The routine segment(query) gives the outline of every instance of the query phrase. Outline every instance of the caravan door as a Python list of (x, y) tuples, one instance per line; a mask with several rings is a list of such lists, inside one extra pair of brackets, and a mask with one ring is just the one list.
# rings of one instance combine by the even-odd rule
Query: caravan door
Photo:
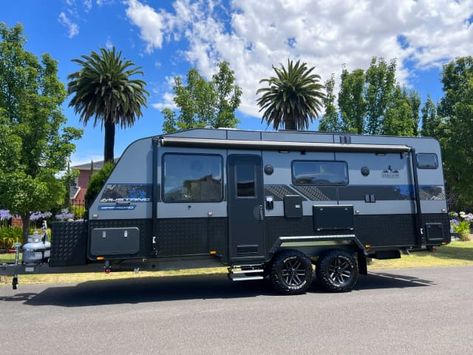
[(228, 190), (229, 253), (230, 260), (257, 260), (264, 257), (264, 192), (261, 155), (249, 155), (233, 154), (228, 156)]

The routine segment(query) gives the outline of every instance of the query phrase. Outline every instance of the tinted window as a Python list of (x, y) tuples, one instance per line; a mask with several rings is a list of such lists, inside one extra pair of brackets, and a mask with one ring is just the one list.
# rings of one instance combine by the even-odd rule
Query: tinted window
[(103, 192), (101, 197), (100, 202), (115, 202), (119, 201), (140, 202), (146, 202), (151, 201), (151, 191), (152, 189), (150, 184), (107, 184)]
[(348, 177), (347, 166), (345, 162), (335, 162), (313, 161), (297, 161), (293, 163), (292, 171), (294, 183), (300, 185), (344, 185), (348, 184)]
[(214, 202), (222, 200), (222, 160), (220, 156), (208, 155), (165, 154), (164, 157), (163, 170), (164, 168), (164, 181), (163, 185), (164, 195), (163, 197), (165, 202)]
[(437, 169), (438, 167), (438, 159), (436, 154), (430, 153), (420, 153), (416, 155), (417, 159), (417, 165), (419, 169)]
[(256, 178), (255, 166), (252, 164), (238, 163), (235, 167), (236, 185), (237, 197), (252, 197), (256, 196), (255, 190)]

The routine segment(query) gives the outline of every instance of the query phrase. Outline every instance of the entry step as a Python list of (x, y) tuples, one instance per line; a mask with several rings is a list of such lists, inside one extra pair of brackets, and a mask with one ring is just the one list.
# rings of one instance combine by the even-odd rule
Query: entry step
[(236, 281), (241, 281), (260, 280), (264, 279), (264, 269), (262, 264), (253, 264), (251, 265), (235, 265), (228, 268), (228, 276), (231, 280)]
[(248, 276), (246, 277), (229, 277), (233, 280), (231, 281), (246, 281), (257, 280), (261, 280), (265, 278), (262, 276)]

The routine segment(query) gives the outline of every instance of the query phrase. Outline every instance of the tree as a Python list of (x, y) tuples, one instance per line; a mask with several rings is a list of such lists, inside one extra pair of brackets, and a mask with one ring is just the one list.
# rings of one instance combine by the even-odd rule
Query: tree
[(117, 52), (115, 48), (109, 49), (101, 48), (99, 53), (92, 51), (90, 55), (84, 55), (79, 59), (72, 60), (81, 66), (80, 70), (69, 75), (68, 94), (73, 96), (68, 106), (74, 107), (75, 113), (80, 115), (81, 120), (86, 124), (93, 118), (94, 128), (99, 121), (105, 132), (104, 147), (104, 161), (114, 161), (115, 128), (117, 124), (123, 128), (132, 126), (137, 118), (142, 116), (141, 108), (146, 105), (146, 97), (148, 93), (145, 89), (145, 81), (132, 78), (136, 75), (143, 75), (142, 71), (129, 60), (122, 59), (121, 52)]
[(442, 79), (444, 95), (440, 101), (438, 112), (442, 121), (440, 130), (434, 131), (442, 146), (445, 165), (444, 169), (449, 193), (456, 201), (456, 209), (473, 209), (473, 191), (470, 180), (473, 172), (473, 57), (469, 56), (456, 59), (443, 66)]
[(261, 94), (257, 101), (263, 114), (262, 121), (265, 121), (276, 129), (282, 126), (286, 129), (291, 130), (307, 129), (314, 118), (318, 117), (319, 113), (322, 108), (324, 96), (323, 90), (323, 86), (320, 82), (320, 75), (313, 73), (315, 67), (308, 68), (306, 63), (288, 61), (286, 69), (282, 64), (279, 69), (273, 66), (276, 76), (260, 80), (260, 83), (267, 83), (268, 87), (261, 88), (257, 90), (257, 95)]
[(410, 96), (398, 85), (395, 90), (384, 115), (383, 124), (383, 129), (382, 134), (386, 135), (407, 136), (413, 136), (415, 131), (416, 123), (414, 118), (413, 111), (410, 101)]
[(85, 206), (87, 211), (98, 195), (105, 184), (105, 183), (111, 174), (115, 166), (115, 163), (110, 161), (104, 163), (103, 167), (92, 175), (88, 185), (85, 197)]
[(461, 100), (454, 104), (452, 114), (449, 121), (450, 133), (445, 143), (445, 157), (447, 164), (446, 174), (450, 189), (457, 198), (458, 208), (470, 210), (473, 209), (473, 190), (471, 180), (473, 169), (473, 75), (469, 75), (470, 79), (465, 84), (463, 88), (464, 95)]
[(325, 96), (322, 100), (325, 108), (325, 113), (320, 122), (319, 127), (319, 131), (324, 132), (339, 132), (342, 130), (342, 126), (337, 109), (335, 102), (336, 97), (334, 92), (335, 80), (333, 74), (325, 83)]
[(437, 109), (435, 104), (429, 95), (421, 111), (422, 117), (422, 127), (421, 132), (422, 136), (437, 137), (438, 130), (441, 123), (441, 119), (437, 114)]
[(406, 93), (408, 101), (412, 111), (412, 118), (414, 125), (413, 134), (414, 136), (418, 136), (420, 132), (419, 129), (419, 122), (420, 120), (419, 113), (421, 101), (420, 96), (415, 90), (408, 90)]
[(242, 92), (241, 88), (236, 84), (234, 73), (227, 62), (223, 61), (218, 64), (218, 70), (209, 82), (199, 74), (197, 70), (193, 68), (188, 71), (185, 84), (180, 77), (174, 77), (174, 101), (179, 110), (178, 114), (169, 108), (162, 109), (162, 113), (164, 117), (163, 128), (163, 132), (168, 133), (172, 133), (179, 130), (202, 127), (210, 127), (214, 128), (223, 127), (236, 127), (238, 120), (235, 115), (236, 110), (240, 104), (240, 99)]
[(467, 90), (473, 71), (473, 56), (467, 56), (458, 58), (443, 66), (442, 80), (444, 95), (440, 101), (438, 109), (438, 113), (442, 117), (448, 118), (454, 115), (454, 105), (462, 100), (464, 94)]
[(396, 69), (396, 61), (392, 59), (390, 63), (388, 63), (382, 58), (373, 58), (370, 65), (366, 72), (366, 112), (367, 116), (366, 133), (373, 135), (378, 134), (382, 134), (383, 130), (383, 126), (384, 116), (396, 87), (396, 79), (395, 75)]
[(366, 102), (364, 96), (365, 75), (363, 69), (357, 69), (351, 72), (344, 68), (341, 75), (341, 87), (338, 98), (338, 103), (342, 121), (342, 131), (360, 134), (364, 133), (364, 125), (365, 127), (364, 119), (366, 111)]
[(25, 240), (28, 236), (31, 212), (56, 208), (62, 205), (65, 191), (64, 183), (55, 177), (58, 173), (65, 170), (70, 155), (76, 146), (71, 142), (81, 136), (80, 130), (64, 126), (66, 119), (62, 113), (61, 106), (66, 96), (64, 85), (59, 81), (57, 74), (57, 63), (47, 54), (43, 55), (40, 60), (33, 54), (24, 50), (25, 40), (22, 28), (19, 24), (11, 29), (0, 23), (0, 204), (13, 214), (21, 216), (23, 223), (23, 236)]

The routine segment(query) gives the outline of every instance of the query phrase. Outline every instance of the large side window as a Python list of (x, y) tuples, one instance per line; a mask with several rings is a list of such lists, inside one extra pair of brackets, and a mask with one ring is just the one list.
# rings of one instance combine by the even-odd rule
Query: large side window
[(216, 202), (221, 201), (223, 197), (222, 178), (222, 158), (217, 155), (177, 154), (165, 154), (163, 158), (163, 200), (166, 202)]
[(293, 161), (292, 167), (293, 183), (297, 185), (348, 185), (348, 171), (346, 162), (326, 161)]
[(438, 167), (438, 158), (436, 154), (432, 153), (419, 153), (416, 155), (417, 161), (417, 167), (420, 169), (437, 169)]

